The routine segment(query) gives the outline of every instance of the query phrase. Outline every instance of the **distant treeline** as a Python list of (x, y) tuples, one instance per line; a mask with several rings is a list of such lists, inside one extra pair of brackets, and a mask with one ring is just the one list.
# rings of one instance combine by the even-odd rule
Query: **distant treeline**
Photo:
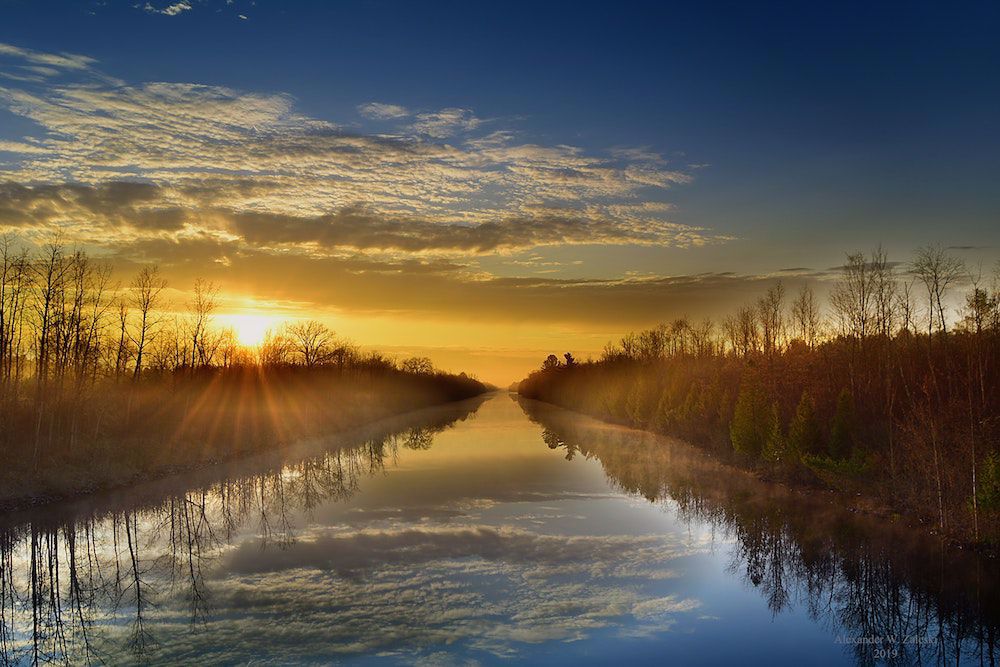
[(54, 243), (39, 255), (16, 249), (11, 237), (0, 237), (0, 446), (5, 465), (0, 466), (0, 503), (36, 496), (61, 495), (274, 446), (299, 436), (355, 426), (380, 417), (481, 394), (488, 388), (473, 377), (437, 372), (427, 358), (412, 358), (399, 363), (376, 352), (363, 352), (316, 321), (289, 323), (252, 350), (238, 345), (232, 331), (214, 326), (219, 289), (199, 280), (182, 315), (168, 315), (163, 301), (166, 284), (156, 267), (143, 267), (128, 285), (114, 285), (109, 267)]
[[(942, 531), (975, 541), (1000, 541), (1000, 291), (995, 277), (990, 288), (941, 248), (921, 248), (903, 272), (881, 250), (849, 256), (825, 314), (810, 288), (804, 287), (789, 303), (779, 282), (755, 303), (742, 308), (718, 326), (709, 319), (695, 325), (684, 318), (610, 343), (598, 361), (577, 362), (568, 352), (562, 361), (554, 355), (518, 386), (520, 394), (628, 425), (681, 437), (740, 463), (789, 480), (813, 482), (870, 494), (897, 510), (923, 518)], [(949, 291), (971, 282), (956, 321), (948, 314)]]

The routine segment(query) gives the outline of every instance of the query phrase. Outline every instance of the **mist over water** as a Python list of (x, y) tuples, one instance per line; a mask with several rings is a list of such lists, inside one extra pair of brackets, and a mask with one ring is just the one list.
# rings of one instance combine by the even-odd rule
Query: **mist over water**
[(611, 426), (547, 405), (497, 395), (415, 413), (333, 440), (318, 439), (288, 450), (61, 507), (7, 517), (0, 530), (0, 653), (5, 664), (38, 662), (196, 664), (375, 662), (379, 663), (620, 662), (697, 664), (757, 661), (775, 664), (996, 663), (1000, 654), (1000, 600), (995, 564), (949, 548), (913, 531), (841, 512), (822, 497), (809, 498), (763, 484), (676, 441)]

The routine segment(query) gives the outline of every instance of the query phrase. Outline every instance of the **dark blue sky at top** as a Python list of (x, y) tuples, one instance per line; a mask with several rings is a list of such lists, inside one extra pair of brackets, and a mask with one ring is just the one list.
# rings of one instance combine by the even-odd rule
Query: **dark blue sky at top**
[(503, 118), (529, 141), (573, 144), (597, 151), (617, 146), (647, 146), (683, 164), (704, 163), (694, 183), (671, 193), (679, 221), (766, 238), (833, 225), (860, 238), (904, 234), (915, 242), (1000, 243), (1000, 12), (999, 3), (606, 3), (344, 2), (191, 2), (193, 9), (171, 17), (148, 13), (130, 3), (1, 2), (0, 41), (43, 51), (69, 51), (98, 58), (101, 70), (129, 82), (172, 81), (225, 85), (244, 90), (291, 93), (302, 113), (342, 123), (360, 120), (354, 107), (372, 100), (421, 109), (468, 107), (484, 118)]

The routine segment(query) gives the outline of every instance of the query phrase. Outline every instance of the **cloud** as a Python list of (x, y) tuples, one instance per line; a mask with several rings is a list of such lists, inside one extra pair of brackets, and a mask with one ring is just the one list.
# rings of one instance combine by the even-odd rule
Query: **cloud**
[[(51, 53), (38, 51), (0, 42), (0, 84), (4, 80), (25, 86), (46, 85), (56, 78), (75, 76), (79, 78), (93, 78), (107, 85), (115, 85), (117, 81), (98, 72), (94, 68), (97, 62), (93, 57), (70, 53)], [(0, 95), (5, 89), (0, 86)]]
[(44, 133), (4, 145), (18, 158), (9, 178), (45, 186), (68, 183), (100, 187), (109, 182), (137, 180), (157, 185), (165, 198), (160, 208), (185, 207), (189, 224), (208, 232), (236, 232), (252, 243), (308, 244), (331, 248), (482, 253), (536, 246), (598, 243), (688, 246), (727, 240), (704, 230), (669, 221), (670, 205), (642, 197), (690, 181), (688, 174), (645, 162), (623, 162), (621, 156), (594, 156), (577, 147), (516, 144), (513, 135), (495, 132), (458, 146), (440, 143), (433, 137), (477, 127), (480, 121), (465, 109), (418, 115), (414, 124), (421, 136), (354, 134), (326, 121), (301, 115), (288, 95), (248, 93), (220, 87), (173, 83), (115, 86), (91, 82), (84, 85), (53, 85), (40, 90), (0, 88), (0, 104), (43, 127)]
[(0, 140), (0, 152), (6, 152), (17, 153), (26, 155), (30, 154), (39, 155), (43, 155), (49, 152), (47, 148), (36, 144), (14, 141)]
[(703, 243), (706, 239), (699, 229), (673, 224), (616, 227), (608, 219), (590, 218), (573, 211), (551, 212), (514, 216), (480, 224), (436, 223), (414, 218), (386, 218), (360, 208), (346, 208), (332, 214), (311, 218), (249, 213), (228, 215), (233, 231), (255, 245), (315, 243), (328, 248), (380, 249), (416, 252), (431, 251), (459, 251), (465, 253), (485, 253), (500, 250), (521, 249), (552, 245), (603, 244), (657, 245), (663, 243), (679, 246)]
[[(647, 149), (588, 150), (578, 146), (523, 142), (516, 133), (463, 108), (414, 113), (398, 105), (370, 101), (357, 109), (365, 116), (404, 120), (397, 133), (369, 134), (302, 113), (290, 95), (187, 83), (120, 83), (102, 75), (91, 58), (6, 47), (2, 54), (23, 66), (77, 72), (77, 79), (0, 85), (0, 107), (34, 123), (26, 137), (6, 137), (0, 145), (5, 182), (0, 184), (0, 227), (14, 229), (33, 242), (58, 234), (69, 244), (80, 244), (131, 270), (138, 261), (161, 261), (171, 281), (186, 284), (194, 271), (218, 281), (227, 291), (244, 290), (324, 307), (439, 316), (460, 311), (472, 317), (634, 322), (647, 320), (669, 303), (692, 316), (704, 310), (679, 278), (664, 278), (662, 282), (631, 276), (596, 281), (515, 279), (493, 276), (480, 266), (481, 257), (502, 252), (512, 261), (507, 270), (530, 263), (532, 269), (552, 271), (573, 264), (571, 256), (543, 266), (517, 254), (544, 247), (634, 245), (664, 247), (693, 247), (729, 241), (729, 237), (673, 221), (669, 191), (692, 181), (692, 175)], [(705, 302), (727, 300), (718, 279), (698, 279), (712, 289)], [(752, 280), (735, 279), (729, 293), (741, 295)]]
[(660, 537), (545, 535), (519, 529), (479, 525), (415, 527), (411, 523), (397, 529), (315, 533), (286, 549), (261, 552), (259, 543), (245, 542), (228, 556), (226, 566), (229, 571), (241, 575), (260, 574), (291, 569), (316, 568), (335, 571), (342, 576), (352, 576), (389, 566), (417, 567), (425, 563), (472, 558), (502, 561), (509, 564), (542, 568), (546, 574), (562, 571), (568, 573), (573, 569), (584, 569), (590, 577), (633, 576), (633, 571), (647, 564), (661, 563), (686, 552), (664, 545)]
[[(714, 273), (668, 276), (632, 276), (604, 279), (540, 277), (497, 277), (481, 271), (476, 265), (460, 258), (450, 260), (428, 257), (375, 258), (359, 254), (317, 256), (248, 249), (235, 241), (209, 234), (194, 234), (176, 239), (153, 237), (121, 245), (115, 256), (131, 272), (135, 262), (159, 261), (180, 284), (190, 284), (197, 276), (221, 282), (236, 293), (250, 293), (261, 299), (298, 302), (314, 312), (327, 307), (362, 315), (401, 316), (447, 320), (565, 324), (595, 331), (616, 332), (643, 327), (683, 314), (695, 320), (729, 312), (758, 296), (775, 281), (773, 276)], [(810, 277), (784, 277), (786, 287), (793, 292)]]
[(219, 207), (219, 191), (209, 194), (202, 188), (169, 188), (146, 182), (108, 181), (94, 185), (47, 185), (25, 186), (9, 182), (0, 184), (0, 226), (41, 229), (71, 227), (76, 235), (93, 232), (86, 240), (95, 241), (101, 235), (108, 243), (116, 233), (140, 229), (179, 230), (183, 227), (227, 235), (255, 248), (300, 248), (311, 252), (344, 249), (432, 253), (477, 254), (528, 249), (542, 246), (592, 244), (672, 245), (677, 246), (699, 245), (716, 240), (702, 229), (633, 217), (621, 210), (615, 220), (600, 210), (526, 209), (523, 214), (476, 224), (459, 221), (438, 222), (420, 217), (381, 213), (371, 208), (352, 206), (318, 216), (235, 210)]
[[(676, 559), (705, 548), (683, 546), (668, 536), (574, 536), (541, 534), (508, 526), (422, 526), (379, 531), (344, 531), (314, 528), (284, 548), (262, 550), (257, 540), (249, 539), (224, 552), (205, 583), (211, 589), (211, 610), (198, 632), (187, 632), (186, 594), (182, 589), (159, 598), (147, 621), (161, 640), (152, 647), (154, 662), (173, 662), (185, 655), (198, 655), (211, 662), (245, 662), (249, 656), (281, 652), (285, 659), (297, 662), (329, 661), (332, 656), (383, 655), (406, 660), (433, 659), (444, 644), (454, 658), (475, 654), (515, 659), (546, 643), (583, 640), (608, 627), (650, 636), (670, 631), (682, 618), (692, 623), (700, 601), (665, 592), (660, 573)], [(114, 626), (107, 627), (113, 641)]]
[(160, 9), (154, 7), (151, 3), (147, 2), (144, 7), (144, 10), (149, 13), (154, 13), (169, 16), (175, 16), (181, 14), (182, 12), (191, 10), (192, 6), (188, 0), (180, 0), (180, 1)]
[(58, 228), (62, 226), (71, 226), (73, 233), (79, 237), (91, 230), (97, 238), (109, 239), (107, 234), (119, 232), (121, 227), (152, 230), (180, 230), (188, 214), (183, 208), (159, 201), (157, 186), (145, 183), (113, 181), (95, 186), (73, 185), (48, 185), (29, 187), (9, 182), (0, 184), (0, 226), (19, 228)]
[(76, 54), (64, 53), (48, 53), (20, 47), (0, 42), (0, 56), (21, 61), (21, 66), (28, 68), (37, 73), (47, 75), (52, 75), (58, 70), (86, 70), (92, 67), (97, 61), (90, 57)]
[(380, 120), (396, 119), (408, 116), (411, 113), (404, 107), (399, 105), (374, 102), (370, 102), (358, 106), (357, 109), (360, 114), (365, 117)]
[[(187, 84), (150, 83), (138, 86), (53, 86), (41, 91), (0, 89), (0, 104), (47, 130), (32, 143), (49, 150), (27, 156), (20, 163), (20, 181), (61, 181), (94, 182), (138, 176), (168, 186), (192, 185), (209, 181), (232, 197), (225, 203), (232, 209), (322, 213), (360, 203), (379, 212), (419, 214), (428, 220), (482, 222), (537, 206), (605, 207), (617, 204), (632, 204), (642, 190), (667, 188), (690, 179), (680, 172), (619, 163), (566, 146), (472, 144), (458, 147), (412, 137), (350, 134), (329, 122), (298, 115), (289, 96), (244, 93), (225, 88)], [(254, 182), (254, 197), (246, 197), (229, 186)], [(650, 211), (650, 219), (662, 216), (662, 212)]]
[(458, 108), (447, 108), (436, 112), (421, 113), (416, 115), (415, 120), (410, 126), (412, 130), (420, 134), (424, 134), (434, 138), (446, 138), (462, 132), (468, 132), (476, 129), (484, 122), (477, 118), (471, 110)]

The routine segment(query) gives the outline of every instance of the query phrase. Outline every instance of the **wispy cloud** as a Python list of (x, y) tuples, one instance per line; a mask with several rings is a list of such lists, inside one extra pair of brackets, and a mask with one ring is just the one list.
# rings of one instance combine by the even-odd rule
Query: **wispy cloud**
[[(568, 145), (516, 144), (512, 135), (494, 132), (454, 144), (437, 141), (453, 132), (473, 132), (482, 122), (469, 111), (456, 109), (417, 114), (411, 128), (418, 134), (370, 135), (348, 132), (331, 122), (302, 115), (288, 95), (249, 93), (218, 87), (173, 82), (119, 86), (92, 81), (34, 88), (23, 86), (0, 87), (0, 105), (38, 124), (44, 132), (20, 142), (7, 142), (4, 149), (19, 156), (7, 173), (19, 182), (39, 184), (43, 189), (28, 199), (53, 196), (52, 186), (66, 183), (92, 186), (137, 179), (158, 185), (158, 208), (185, 208), (187, 224), (205, 231), (237, 232), (249, 241), (369, 249), (484, 252), (533, 246), (590, 243), (696, 245), (725, 239), (704, 230), (671, 222), (667, 203), (642, 198), (690, 181), (689, 174), (647, 161), (630, 162), (619, 154), (602, 157)], [(45, 222), (66, 221), (66, 208), (51, 207)], [(400, 109), (367, 105), (370, 114), (385, 116), (401, 113)]]
[(180, 0), (180, 1), (166, 6), (162, 8), (157, 8), (148, 2), (144, 5), (144, 10), (149, 13), (161, 14), (168, 16), (175, 16), (192, 9), (192, 6), (188, 0)]
[(378, 120), (399, 119), (410, 115), (409, 110), (405, 107), (399, 105), (374, 102), (358, 105), (357, 110), (364, 117)]
[[(563, 297), (599, 299), (614, 294), (608, 313), (620, 313), (635, 292), (655, 289), (648, 283), (511, 282), (492, 276), (478, 265), (479, 256), (495, 253), (515, 254), (546, 246), (627, 245), (691, 247), (728, 241), (728, 237), (670, 220), (672, 206), (664, 200), (670, 189), (691, 182), (691, 174), (646, 149), (596, 151), (570, 145), (527, 143), (497, 121), (486, 122), (467, 109), (413, 112), (398, 105), (370, 101), (357, 109), (363, 117), (401, 123), (394, 133), (366, 133), (302, 113), (291, 96), (185, 83), (122, 84), (105, 77), (90, 58), (68, 54), (51, 55), (5, 45), (0, 54), (20, 66), (77, 72), (76, 80), (43, 78), (45, 83), (17, 82), (0, 85), (0, 107), (33, 122), (38, 129), (25, 137), (3, 137), (0, 155), (7, 183), (0, 185), (0, 228), (16, 228), (29, 240), (58, 234), (67, 241), (95, 248), (119, 262), (161, 261), (179, 275), (198, 268), (234, 289), (266, 265), (273, 275), (289, 276), (271, 286), (278, 292), (294, 284), (318, 304), (345, 303), (345, 289), (335, 294), (317, 289), (317, 284), (353, 283), (368, 301), (350, 306), (392, 311), (394, 298), (407, 293), (407, 309), (434, 309), (450, 299), (484, 313), (519, 312), (530, 317), (549, 298), (560, 318)], [(312, 276), (300, 286), (296, 275)], [(530, 303), (512, 305), (527, 295)]]
[(416, 114), (415, 121), (409, 126), (413, 131), (438, 139), (450, 137), (456, 134), (476, 130), (483, 122), (471, 110), (456, 108), (447, 108), (439, 111)]
[(47, 53), (3, 43), (0, 43), (0, 55), (21, 61), (21, 66), (28, 67), (34, 71), (39, 72), (56, 73), (51, 69), (42, 70), (37, 67), (30, 68), (30, 64), (65, 70), (85, 70), (96, 64), (96, 60), (87, 56), (67, 53)]

